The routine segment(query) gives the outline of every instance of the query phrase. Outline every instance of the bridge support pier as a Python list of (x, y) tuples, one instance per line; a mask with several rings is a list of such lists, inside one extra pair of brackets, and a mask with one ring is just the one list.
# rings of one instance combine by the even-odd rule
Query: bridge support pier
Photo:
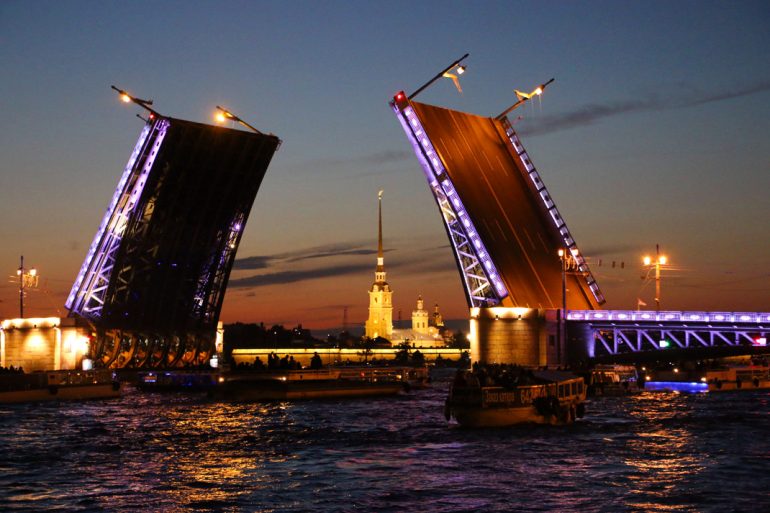
[(472, 308), (470, 312), (470, 326), (471, 358), (473, 362), (500, 363), (509, 363), (527, 366), (559, 366), (567, 363), (566, 345), (559, 334), (558, 310), (518, 308), (490, 307), (488, 308)]

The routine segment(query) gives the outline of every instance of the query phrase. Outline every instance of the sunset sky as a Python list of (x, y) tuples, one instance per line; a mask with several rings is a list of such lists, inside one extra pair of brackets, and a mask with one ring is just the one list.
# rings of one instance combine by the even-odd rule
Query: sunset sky
[(345, 306), (350, 327), (363, 325), (376, 262), (377, 192), (382, 189), (387, 278), (394, 290), (395, 318), (409, 319), (419, 293), (429, 306), (439, 302), (446, 318), (468, 318), (461, 284), (437, 208), (413, 152), (387, 101), (399, 90), (413, 91), (454, 60), (469, 51), (461, 96), (449, 80), (440, 80), (420, 95), (420, 101), (494, 117), (515, 101), (514, 89), (527, 90), (555, 76), (544, 97), (517, 111), (516, 129), (608, 299), (606, 308), (635, 308), (638, 298), (653, 306), (654, 284), (641, 278), (641, 257), (659, 245), (672, 264), (663, 274), (662, 308), (674, 310), (770, 311), (770, 4), (766, 1), (588, 2), (461, 2), (439, 1), (337, 2), (177, 1), (127, 2), (5, 0), (0, 3), (0, 265), (8, 277), (0, 288), (0, 318), (18, 317), (18, 285), (14, 283), (20, 255), (41, 274), (40, 288), (27, 297), (27, 315), (65, 315), (64, 302), (142, 126), (136, 107), (120, 103), (110, 84), (155, 101), (157, 111), (173, 117), (212, 123), (214, 105), (223, 105), (257, 127), (284, 140), (267, 173), (248, 222), (224, 304), (222, 321), (301, 324), (315, 330), (341, 327)]

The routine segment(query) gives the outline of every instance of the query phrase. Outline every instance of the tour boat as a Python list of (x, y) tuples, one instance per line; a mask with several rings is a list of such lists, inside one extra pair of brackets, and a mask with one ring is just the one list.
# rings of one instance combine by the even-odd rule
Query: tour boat
[(259, 372), (227, 373), (219, 376), (217, 385), (210, 390), (214, 396), (237, 401), (254, 401), (322, 399), (395, 395), (405, 389), (405, 382), (386, 373), (359, 371), (353, 376), (345, 377), (340, 369), (329, 368), (318, 370), (292, 370)]
[(588, 396), (620, 396), (636, 394), (641, 392), (644, 383), (640, 381), (636, 368), (630, 365), (596, 365), (590, 372), (586, 380)]
[(585, 407), (586, 389), (583, 378), (567, 372), (557, 371), (532, 371), (518, 368), (515, 377), (495, 380), (490, 386), (488, 377), (477, 376), (473, 371), (459, 371), (450, 389), (449, 396), (446, 402), (445, 415), (448, 421), (453, 416), (462, 427), (502, 427), (529, 423), (540, 424), (563, 425), (573, 423), (576, 418), (584, 416)]
[(0, 374), (0, 403), (17, 403), (62, 400), (78, 400), (112, 398), (120, 396), (120, 384), (109, 370), (92, 370), (86, 371), (63, 370), (13, 374)]
[(144, 391), (206, 392), (212, 397), (240, 401), (262, 401), (353, 397), (393, 395), (410, 388), (408, 376), (401, 368), (343, 367), (320, 369), (238, 369), (226, 371), (179, 371), (147, 372), (139, 375), (137, 388)]
[(770, 366), (766, 365), (747, 365), (745, 366), (736, 366), (718, 370), (712, 370), (707, 372), (705, 378), (708, 385), (709, 392), (724, 391), (743, 390), (770, 389)]

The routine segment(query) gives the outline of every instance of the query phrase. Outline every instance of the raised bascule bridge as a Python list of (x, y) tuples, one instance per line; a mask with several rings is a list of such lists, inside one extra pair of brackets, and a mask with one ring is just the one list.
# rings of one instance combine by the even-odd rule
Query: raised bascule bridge
[[(146, 106), (152, 102), (134, 99), (118, 89), (125, 101), (133, 101), (148, 110), (148, 117), (98, 229), (66, 302), (70, 315), (90, 325), (93, 333), (89, 352), (96, 365), (117, 368), (179, 367), (205, 363), (214, 354), (218, 321), (229, 276), (249, 213), (269, 164), (280, 143), (277, 136), (256, 131), (245, 131), (187, 121), (161, 115)], [(242, 121), (222, 108), (231, 120)]]
[[(770, 314), (686, 312), (639, 312), (598, 310), (605, 300), (585, 260), (532, 161), (506, 115), (531, 95), (521, 94), (519, 102), (497, 117), (485, 117), (413, 101), (413, 97), (433, 81), (411, 95), (399, 92), (389, 101), (416, 155), (441, 214), (459, 272), (470, 313), (471, 358), (475, 361), (519, 363), (525, 365), (560, 365), (597, 357), (675, 348), (734, 347), (766, 344)], [(550, 80), (532, 92), (539, 95)], [(458, 61), (434, 78), (444, 76)]]

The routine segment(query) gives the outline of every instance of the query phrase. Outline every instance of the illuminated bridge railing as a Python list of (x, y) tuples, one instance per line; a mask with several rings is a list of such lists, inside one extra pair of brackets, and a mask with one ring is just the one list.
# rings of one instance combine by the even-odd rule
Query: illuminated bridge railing
[(767, 346), (767, 339), (770, 334), (770, 313), (752, 312), (644, 311), (612, 310), (599, 311), (576, 310), (567, 312), (567, 319), (570, 324), (583, 324), (587, 329), (587, 353), (591, 357), (677, 348), (684, 349), (698, 349), (720, 347), (758, 347)]
[(685, 311), (659, 311), (653, 312), (649, 311), (619, 310), (570, 310), (567, 315), (567, 320), (584, 321), (614, 321), (627, 322), (636, 321), (651, 322), (700, 323), (739, 323), (770, 324), (770, 313), (744, 312), (707, 312)]
[(472, 307), (491, 306), (499, 304), (509, 294), (491, 257), (441, 161), (412, 106), (407, 103), (401, 109), (395, 100), (391, 105), (412, 145), (438, 206), (459, 267), (463, 276), (463, 282), (468, 304)]

